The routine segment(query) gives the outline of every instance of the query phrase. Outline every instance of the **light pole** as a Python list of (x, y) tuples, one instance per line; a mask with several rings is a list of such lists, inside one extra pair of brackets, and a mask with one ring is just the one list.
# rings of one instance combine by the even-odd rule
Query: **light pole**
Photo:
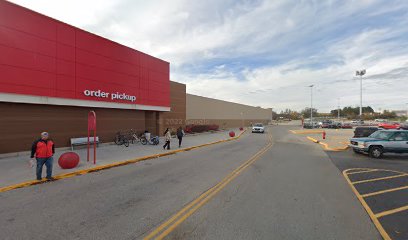
[(356, 72), (356, 76), (360, 76), (360, 119), (362, 119), (362, 76), (366, 74), (366, 70), (364, 69), (359, 71), (358, 69)]
[(310, 117), (311, 127), (314, 128), (313, 121), (313, 89), (314, 85), (311, 85), (307, 87), (310, 87), (311, 91), (311, 104), (310, 113)]
[(241, 113), (241, 126), (244, 127), (244, 121), (243, 114), (245, 113), (241, 112), (240, 115)]
[(340, 121), (340, 98), (336, 99), (338, 100), (338, 121)]

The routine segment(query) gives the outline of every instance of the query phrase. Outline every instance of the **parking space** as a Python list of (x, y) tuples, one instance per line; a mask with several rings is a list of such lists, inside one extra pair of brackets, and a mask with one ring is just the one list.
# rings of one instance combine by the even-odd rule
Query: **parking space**
[(408, 239), (408, 173), (400, 171), (384, 169), (356, 168), (351, 168), (343, 171), (343, 174), (353, 191), (366, 210), (368, 214), (384, 239), (392, 239), (396, 240), (403, 239)]
[(324, 129), (326, 133), (325, 139), (323, 139), (323, 129), (305, 130), (296, 129), (292, 129), (291, 133), (298, 135), (301, 140), (312, 144), (317, 143), (321, 145), (334, 164), (343, 174), (346, 180), (383, 238), (397, 240), (404, 239), (408, 239), (408, 154), (386, 154), (380, 159), (375, 159), (370, 157), (366, 154), (357, 154), (347, 147), (349, 140), (353, 135), (353, 129)]

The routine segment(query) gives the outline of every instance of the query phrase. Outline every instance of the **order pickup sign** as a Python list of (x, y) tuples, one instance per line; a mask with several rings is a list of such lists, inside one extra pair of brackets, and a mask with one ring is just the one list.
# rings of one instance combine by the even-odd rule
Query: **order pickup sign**
[(128, 95), (124, 93), (115, 92), (113, 93), (106, 92), (99, 90), (84, 90), (83, 92), (85, 96), (91, 97), (104, 98), (109, 98), (112, 100), (125, 100), (133, 102), (137, 101), (136, 100), (136, 96), (130, 95)]

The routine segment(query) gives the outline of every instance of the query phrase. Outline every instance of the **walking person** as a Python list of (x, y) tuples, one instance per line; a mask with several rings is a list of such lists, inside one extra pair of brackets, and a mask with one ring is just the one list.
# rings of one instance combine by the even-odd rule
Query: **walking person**
[(176, 134), (179, 141), (179, 148), (181, 147), (182, 139), (185, 134), (181, 126), (177, 129), (177, 133)]
[(53, 156), (55, 152), (55, 146), (52, 140), (50, 138), (49, 140), (49, 135), (46, 131), (41, 133), (41, 138), (33, 142), (32, 148), (31, 151), (31, 158), (35, 157), (37, 162), (36, 169), (36, 176), (37, 180), (41, 180), (42, 178), (42, 173), (43, 165), (47, 166), (46, 167), (46, 179), (49, 180), (53, 180), (52, 174), (53, 160)]
[(164, 133), (165, 139), (165, 146), (164, 144), (163, 148), (164, 150), (167, 146), (167, 150), (170, 150), (170, 146), (171, 134), (169, 129), (168, 127)]

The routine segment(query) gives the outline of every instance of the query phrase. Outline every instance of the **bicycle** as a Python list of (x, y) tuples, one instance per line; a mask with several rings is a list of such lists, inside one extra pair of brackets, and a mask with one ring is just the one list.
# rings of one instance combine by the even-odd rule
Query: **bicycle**
[(129, 141), (128, 136), (127, 136), (123, 134), (122, 135), (120, 131), (118, 132), (117, 132), (115, 137), (114, 140), (115, 144), (120, 145), (126, 145), (124, 146), (129, 147)]
[(159, 138), (158, 136), (152, 137), (151, 136), (150, 141), (148, 140), (147, 139), (145, 135), (143, 133), (140, 138), (140, 142), (144, 145), (147, 145), (148, 143), (152, 145), (158, 145), (159, 143)]
[(145, 144), (146, 139), (144, 137), (143, 139), (143, 135), (142, 133), (139, 137), (137, 134), (132, 128), (129, 133), (131, 143), (133, 144), (139, 142), (141, 142), (144, 146), (146, 143)]

